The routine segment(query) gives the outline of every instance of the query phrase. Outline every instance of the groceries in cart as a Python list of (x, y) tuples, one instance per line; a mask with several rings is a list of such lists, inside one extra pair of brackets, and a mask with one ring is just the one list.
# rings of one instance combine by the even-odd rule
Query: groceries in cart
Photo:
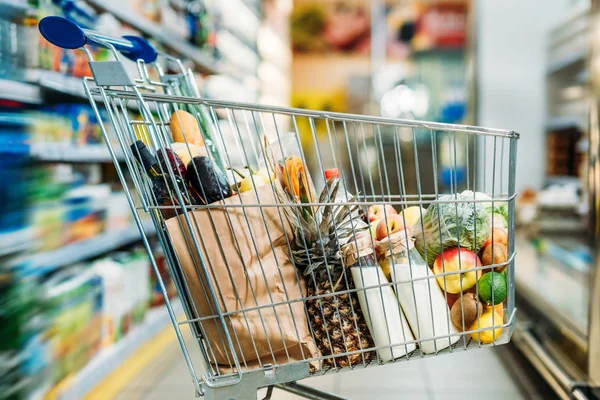
[[(138, 140), (131, 144), (131, 152), (148, 177), (151, 205), (160, 210), (184, 275), (197, 318), (202, 320), (197, 329), (205, 332), (216, 364), (225, 365), (237, 356), (249, 366), (270, 357), (275, 362), (314, 360), (312, 369), (335, 368), (395, 360), (415, 353), (433, 354), (457, 345), (464, 333), (479, 344), (492, 344), (502, 334), (504, 303), (508, 293), (505, 267), (508, 262), (507, 206), (477, 191), (447, 194), (415, 206), (404, 205), (400, 213), (391, 203), (365, 204), (365, 196), (350, 193), (338, 167), (324, 170), (325, 185), (320, 191), (316, 190), (301, 148), (289, 155), (272, 150), (284, 148), (277, 141), (269, 142), (264, 135), (252, 143), (258, 165), (219, 167), (204, 148), (203, 132), (193, 114), (180, 110), (173, 113), (169, 121), (171, 136), (153, 155), (144, 141)], [(226, 344), (218, 322), (219, 310), (228, 315), (227, 331), (238, 344), (234, 354)], [(211, 281), (219, 292), (212, 298), (206, 292), (207, 281)]]

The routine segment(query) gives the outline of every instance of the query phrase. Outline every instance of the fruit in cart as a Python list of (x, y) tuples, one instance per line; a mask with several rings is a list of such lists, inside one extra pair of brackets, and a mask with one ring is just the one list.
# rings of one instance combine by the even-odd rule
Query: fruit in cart
[(261, 176), (265, 178), (270, 181), (275, 181), (276, 177), (275, 173), (272, 172), (265, 168), (262, 168), (255, 172), (253, 172), (253, 173), (258, 176)]
[[(318, 348), (322, 356), (334, 356), (323, 361), (329, 367), (343, 367), (360, 364), (363, 360), (368, 361), (373, 357), (373, 352), (360, 353), (360, 349), (366, 349), (374, 345), (355, 293), (345, 293), (333, 296), (335, 292), (350, 290), (355, 288), (351, 274), (346, 274), (341, 253), (341, 245), (349, 240), (355, 231), (358, 236), (369, 228), (361, 219), (360, 206), (351, 202), (356, 201), (356, 195), (347, 205), (335, 204), (318, 207), (313, 214), (299, 213), (292, 207), (283, 207), (294, 230), (294, 247), (291, 255), (295, 265), (306, 277), (308, 297), (323, 296), (306, 301), (307, 312)], [(340, 187), (340, 179), (335, 177), (328, 180), (319, 199), (324, 198), (328, 195), (334, 198)], [(277, 190), (279, 201), (284, 204), (297, 204), (294, 192)], [(346, 356), (336, 356), (346, 352), (357, 352)]]
[(422, 215), (426, 213), (426, 209), (418, 206), (413, 206), (406, 208), (402, 211), (401, 215), (403, 215), (406, 226), (411, 227), (417, 223), (420, 219)]
[(493, 305), (497, 305), (503, 302), (507, 296), (507, 283), (505, 278), (501, 273), (495, 272), (489, 272), (482, 275), (478, 283), (478, 292), (480, 300), (486, 305), (490, 306)]
[[(492, 265), (503, 264), (508, 261), (508, 251), (506, 245), (499, 243), (494, 243), (487, 246), (482, 249), (482, 255), (481, 260), (484, 266), (488, 266)], [(494, 267), (494, 271), (498, 272), (502, 272), (506, 267), (506, 265)]]
[(193, 157), (200, 156), (207, 156), (208, 152), (204, 146), (198, 146), (191, 144), (182, 143), (174, 142), (170, 144), (171, 149), (179, 156), (183, 163), (187, 166), (191, 161)]
[(166, 148), (167, 149), (160, 149), (157, 153), (157, 158), (161, 168), (165, 174), (169, 174), (168, 169), (172, 170), (175, 176), (182, 177), (186, 177), (186, 167), (181, 159), (175, 152), (170, 149)]
[(431, 267), (438, 256), (444, 250), (459, 247), (474, 252), (478, 252), (486, 241), (488, 232), (490, 232), (490, 218), (482, 204), (473, 202), (473, 197), (460, 194), (439, 196), (438, 200), (429, 205), (420, 222), (413, 226), (413, 232), (415, 239), (415, 247)]
[(480, 302), (473, 293), (466, 293), (465, 295), (456, 299), (451, 309), (450, 316), (453, 323), (457, 328), (462, 330), (463, 326), (466, 327), (470, 326), (483, 312), (483, 308)]
[[(376, 239), (381, 240), (385, 238), (389, 235), (405, 230), (404, 220), (400, 215), (396, 214), (392, 214), (387, 217), (387, 219), (381, 219), (377, 226), (376, 231)], [(408, 233), (409, 238), (411, 233)]]
[(375, 240), (377, 237), (377, 233), (376, 233), (379, 222), (383, 220), (379, 219), (371, 222), (369, 226), (371, 235)]
[(192, 114), (182, 110), (177, 110), (171, 115), (170, 122), (170, 127), (172, 136), (174, 142), (185, 143), (199, 146), (203, 146), (204, 142), (200, 128), (196, 119)]
[[(433, 265), (433, 271), (436, 276), (437, 281), (440, 287), (448, 293), (456, 294), (467, 290), (471, 288), (476, 284), (478, 272), (474, 270), (466, 272), (461, 271), (482, 266), (479, 258), (475, 253), (465, 248), (453, 248), (440, 253), (437, 257)], [(439, 275), (445, 273), (452, 273), (453, 274), (443, 275)]]
[(445, 292), (444, 295), (447, 301), (447, 303), (450, 309), (451, 309), (456, 301), (457, 300), (460, 298), (461, 294), (462, 293), (454, 294), (449, 293)]
[(228, 169), (233, 171), (242, 178), (242, 181), (236, 183), (232, 186), (234, 190), (238, 191), (239, 193), (243, 193), (268, 184), (275, 181), (276, 177), (275, 174), (271, 173), (266, 169), (263, 168), (257, 171), (253, 171), (250, 167), (246, 167), (250, 172), (247, 176), (243, 174), (237, 169), (229, 167)]
[(467, 329), (468, 331), (479, 330), (479, 332), (470, 333), (470, 336), (475, 340), (484, 344), (489, 344), (494, 342), (494, 340), (498, 339), (502, 333), (503, 317), (499, 315), (492, 309), (484, 309), (482, 315), (473, 322)]
[(483, 308), (484, 310), (493, 309), (495, 310), (496, 314), (503, 318), (504, 314), (504, 304), (502, 303), (495, 306), (491, 306), (483, 305)]
[(495, 243), (501, 243), (508, 247), (508, 233), (506, 229), (499, 227), (493, 227), (490, 232), (482, 246), (482, 249), (486, 247), (491, 245), (492, 241)]
[(193, 158), (187, 169), (186, 178), (190, 184), (195, 198), (203, 204), (209, 204), (228, 197), (232, 194), (229, 184), (224, 174), (216, 166), (210, 158), (203, 156)]
[(254, 175), (250, 174), (241, 181), (238, 186), (239, 190), (238, 189), (239, 193), (243, 193), (254, 189), (255, 187), (258, 188), (262, 186), (267, 185), (271, 183), (271, 179), (267, 175), (259, 174)]
[(388, 218), (392, 215), (398, 215), (397, 211), (390, 205), (385, 205), (377, 204), (375, 205), (371, 205), (368, 209), (367, 217), (369, 222), (372, 222), (379, 219), (385, 219), (386, 215)]

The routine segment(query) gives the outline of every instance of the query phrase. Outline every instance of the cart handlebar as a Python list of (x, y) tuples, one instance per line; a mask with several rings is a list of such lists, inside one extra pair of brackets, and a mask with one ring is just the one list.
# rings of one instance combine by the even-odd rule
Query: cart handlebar
[(127, 35), (120, 38), (116, 38), (99, 33), (92, 30), (84, 29), (72, 21), (66, 18), (57, 16), (48, 16), (39, 21), (39, 30), (43, 37), (51, 43), (64, 49), (78, 49), (82, 47), (86, 44), (92, 44), (107, 48), (107, 44), (111, 45), (124, 56), (129, 59), (135, 61), (140, 59), (147, 63), (151, 63), (155, 61), (157, 57), (157, 50), (146, 40), (137, 36)]

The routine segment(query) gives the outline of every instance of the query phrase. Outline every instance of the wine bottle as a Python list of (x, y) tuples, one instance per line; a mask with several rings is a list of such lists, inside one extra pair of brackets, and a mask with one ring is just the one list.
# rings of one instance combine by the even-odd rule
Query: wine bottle
[[(177, 207), (192, 204), (189, 196), (187, 182), (180, 176), (178, 176), (178, 171), (173, 171), (174, 181), (168, 171), (161, 170), (161, 167), (157, 159), (146, 146), (142, 141), (138, 140), (131, 145), (133, 155), (146, 172), (151, 182), (153, 196), (157, 206), (170, 206), (171, 208), (165, 209), (161, 209), (161, 212), (166, 219), (177, 214)], [(180, 204), (177, 192), (177, 188), (181, 194), (184, 204)]]

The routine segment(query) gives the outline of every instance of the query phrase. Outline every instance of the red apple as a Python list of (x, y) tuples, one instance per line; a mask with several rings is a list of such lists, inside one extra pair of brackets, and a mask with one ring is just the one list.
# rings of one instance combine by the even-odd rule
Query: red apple
[(386, 205), (376, 204), (378, 205), (373, 205), (369, 207), (368, 212), (368, 222), (372, 222), (379, 219), (384, 219), (387, 214), (388, 218), (391, 215), (398, 215), (397, 211), (390, 205)]
[(403, 216), (396, 214), (389, 215), (388, 213), (387, 221), (383, 217), (378, 224), (376, 230), (376, 239), (381, 240), (388, 236), (401, 231), (405, 229)]
[(375, 240), (377, 237), (376, 231), (378, 225), (381, 220), (382, 219), (379, 219), (372, 221), (369, 226), (371, 235)]
[[(448, 293), (456, 294), (461, 293), (461, 289), (464, 292), (476, 285), (478, 275), (477, 271), (461, 272), (460, 271), (481, 266), (481, 262), (476, 254), (469, 250), (464, 248), (452, 248), (439, 254), (434, 263), (433, 267), (433, 271), (440, 287)], [(442, 273), (457, 272), (444, 276), (438, 276)]]

